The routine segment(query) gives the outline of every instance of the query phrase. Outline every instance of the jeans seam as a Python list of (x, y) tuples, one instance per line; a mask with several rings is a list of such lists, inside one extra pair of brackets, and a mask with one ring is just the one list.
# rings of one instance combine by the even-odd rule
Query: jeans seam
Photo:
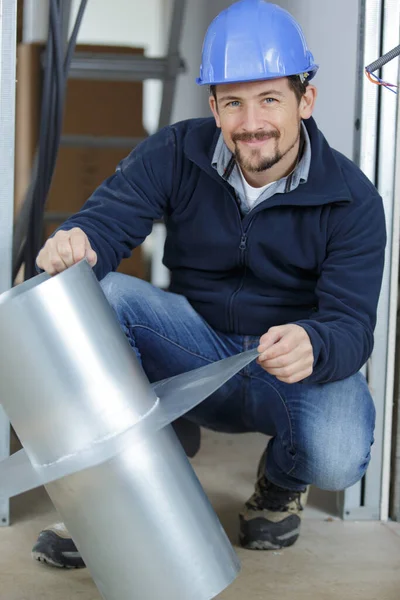
[(164, 335), (160, 333), (152, 328), (148, 326), (139, 324), (133, 325), (127, 325), (127, 328), (133, 330), (131, 329), (140, 328), (145, 329), (149, 331), (168, 342), (191, 355), (206, 361), (210, 363), (214, 362), (214, 360), (198, 353), (188, 349)]
[(250, 381), (251, 378), (249, 378), (245, 375), (247, 382), (245, 379), (244, 384), (244, 392), (242, 405), (241, 410), (241, 414), (242, 420), (249, 429), (249, 430), (253, 430), (251, 426), (248, 422), (248, 420), (246, 416), (246, 410), (248, 398), (248, 385)]
[[(290, 440), (291, 448), (295, 451), (294, 440), (294, 430), (292, 424), (292, 420), (290, 411), (283, 397), (279, 391), (269, 382), (258, 376), (252, 375), (251, 378), (256, 379), (270, 386), (276, 393), (281, 400), (286, 412), (288, 417), (290, 436)], [(294, 463), (292, 467), (286, 474), (289, 475), (293, 474), (297, 464), (297, 454), (293, 458)]]

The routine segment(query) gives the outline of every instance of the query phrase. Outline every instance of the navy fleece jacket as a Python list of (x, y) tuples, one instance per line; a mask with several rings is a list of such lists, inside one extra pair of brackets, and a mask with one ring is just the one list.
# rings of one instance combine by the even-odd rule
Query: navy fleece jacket
[(193, 306), (213, 328), (222, 332), (261, 336), (272, 326), (294, 322), (305, 328), (311, 340), (314, 354), (314, 372), (305, 382), (320, 383), (342, 379), (358, 371), (372, 353), (376, 312), (382, 279), (386, 238), (384, 211), (381, 198), (372, 184), (354, 163), (330, 147), (312, 118), (305, 122), (311, 141), (312, 159), (308, 181), (289, 193), (273, 195), (243, 217), (240, 212), (234, 190), (210, 165), (219, 133), (213, 119), (192, 119), (169, 126), (144, 141), (119, 164), (115, 172), (95, 191), (82, 210), (64, 223), (60, 229), (79, 227), (85, 231), (99, 259), (94, 271), (100, 280), (117, 266), (150, 234), (154, 220), (163, 218), (167, 228), (164, 263), (171, 273), (170, 291), (186, 296)]

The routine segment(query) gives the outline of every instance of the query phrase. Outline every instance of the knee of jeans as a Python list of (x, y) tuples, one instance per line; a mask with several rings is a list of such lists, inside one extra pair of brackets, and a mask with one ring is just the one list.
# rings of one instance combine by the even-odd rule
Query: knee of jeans
[(358, 374), (346, 380), (317, 388), (317, 402), (314, 397), (313, 410), (304, 411), (301, 418), (296, 423), (296, 449), (295, 469), (301, 479), (308, 481), (321, 489), (335, 491), (343, 490), (353, 485), (361, 479), (368, 468), (375, 424), (375, 408), (364, 377)]
[(311, 438), (297, 453), (297, 469), (301, 478), (323, 490), (334, 491), (340, 491), (352, 486), (362, 478), (369, 466), (371, 443), (353, 440), (346, 440), (342, 443), (337, 439), (331, 442), (328, 434), (325, 442), (321, 444), (321, 437), (313, 444)]
[(119, 273), (112, 272), (107, 275), (100, 281), (100, 285), (109, 303), (112, 304), (116, 304), (123, 294), (122, 289), (123, 291), (124, 276)]
[(100, 285), (109, 303), (114, 309), (118, 313), (119, 308), (128, 305), (133, 308), (136, 303), (139, 306), (143, 304), (143, 300), (151, 295), (149, 289), (146, 289), (151, 286), (145, 281), (124, 274), (112, 272), (100, 281)]
[(320, 464), (318, 470), (315, 471), (313, 484), (322, 490), (335, 491), (341, 491), (355, 484), (362, 478), (366, 471), (370, 460), (370, 453), (364, 454), (362, 452), (351, 457), (343, 456), (341, 462), (335, 461), (335, 462), (327, 460), (325, 463)]

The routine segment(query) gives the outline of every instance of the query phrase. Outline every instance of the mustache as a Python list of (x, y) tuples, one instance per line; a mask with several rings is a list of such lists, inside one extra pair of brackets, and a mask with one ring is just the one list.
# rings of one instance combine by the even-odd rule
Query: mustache
[(278, 139), (280, 136), (280, 132), (276, 131), (263, 131), (251, 132), (237, 133), (232, 135), (232, 141), (235, 143), (239, 141), (249, 142), (255, 140), (259, 141), (263, 141), (269, 139)]

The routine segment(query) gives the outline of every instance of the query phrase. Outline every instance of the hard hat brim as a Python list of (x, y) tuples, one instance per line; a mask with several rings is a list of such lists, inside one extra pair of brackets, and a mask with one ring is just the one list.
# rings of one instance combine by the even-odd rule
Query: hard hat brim
[(299, 73), (289, 73), (283, 74), (279, 73), (266, 77), (265, 74), (259, 77), (255, 76), (251, 76), (240, 78), (236, 78), (220, 80), (203, 79), (199, 77), (196, 80), (197, 85), (201, 86), (208, 85), (217, 85), (230, 84), (252, 82), (258, 81), (278, 79), (295, 75), (300, 75), (303, 73), (307, 73), (308, 75), (307, 81), (311, 81), (315, 76), (319, 68), (319, 65), (314, 65), (309, 69), (305, 70)]

